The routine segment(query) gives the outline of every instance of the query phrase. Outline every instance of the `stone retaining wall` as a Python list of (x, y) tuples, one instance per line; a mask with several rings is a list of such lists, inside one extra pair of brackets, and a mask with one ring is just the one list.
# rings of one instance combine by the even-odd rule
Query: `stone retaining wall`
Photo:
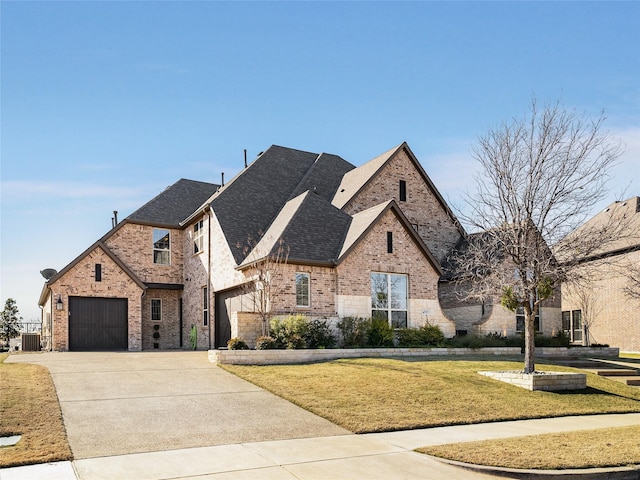
[(208, 355), (210, 362), (225, 364), (263, 365), (268, 364), (290, 364), (318, 362), (342, 358), (351, 358), (372, 357), (376, 358), (442, 356), (454, 355), (465, 356), (479, 356), (520, 355), (520, 347), (493, 347), (480, 349), (460, 348), (372, 348), (350, 349), (311, 349), (289, 350), (210, 350)]
[[(378, 358), (401, 357), (458, 356), (521, 356), (521, 347), (490, 347), (481, 349), (459, 348), (370, 348), (348, 349), (311, 349), (289, 350), (209, 350), (208, 359), (213, 363), (228, 364), (260, 365), (273, 364), (289, 364), (319, 362), (343, 358), (354, 358), (371, 357)], [(535, 350), (537, 358), (554, 357), (613, 357), (618, 358), (618, 348), (598, 347), (588, 348), (578, 347), (574, 348), (558, 347), (540, 347)]]

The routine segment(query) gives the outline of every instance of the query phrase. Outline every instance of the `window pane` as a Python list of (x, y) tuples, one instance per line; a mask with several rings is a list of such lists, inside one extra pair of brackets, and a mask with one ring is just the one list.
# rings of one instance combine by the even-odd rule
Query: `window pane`
[(297, 273), (295, 278), (296, 284), (296, 305), (299, 307), (307, 307), (310, 305), (309, 298), (309, 275), (304, 273)]
[(394, 328), (407, 328), (407, 311), (391, 311), (391, 326)]
[(385, 310), (372, 310), (372, 319), (374, 320), (381, 319), (385, 321), (388, 321), (388, 312)]
[(154, 251), (154, 263), (159, 264), (165, 265), (169, 265), (169, 252), (167, 251)]
[(392, 309), (403, 310), (407, 310), (407, 277), (404, 275), (390, 275), (391, 287), (391, 305), (390, 305)]
[(373, 273), (371, 275), (371, 304), (373, 309), (381, 309), (388, 308), (388, 278), (387, 274)]
[(159, 299), (152, 299), (151, 302), (151, 317), (152, 321), (161, 321), (161, 300)]

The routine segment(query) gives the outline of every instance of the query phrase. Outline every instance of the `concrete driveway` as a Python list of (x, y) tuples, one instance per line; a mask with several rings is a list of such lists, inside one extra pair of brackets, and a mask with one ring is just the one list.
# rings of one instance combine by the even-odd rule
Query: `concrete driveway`
[(208, 361), (206, 352), (136, 352), (106, 353), (56, 352), (10, 356), (9, 361), (40, 364), (49, 369), (56, 387), (71, 448), (76, 459), (209, 446), (301, 438), (343, 435), (349, 432), (282, 399), (228, 373)]

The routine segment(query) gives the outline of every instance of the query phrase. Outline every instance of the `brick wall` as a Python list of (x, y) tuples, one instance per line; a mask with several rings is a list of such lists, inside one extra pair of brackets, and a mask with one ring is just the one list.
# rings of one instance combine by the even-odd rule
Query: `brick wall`
[[(53, 316), (54, 331), (53, 336), (53, 350), (68, 350), (68, 308), (69, 296), (116, 298), (128, 298), (128, 350), (133, 351), (138, 351), (142, 349), (142, 322), (141, 299), (143, 291), (100, 247), (96, 247), (65, 274), (50, 286), (55, 304), (60, 294), (62, 298), (64, 310), (57, 310), (54, 305)], [(102, 264), (102, 282), (95, 281), (95, 264)]]
[[(395, 214), (390, 209), (356, 246), (337, 268), (336, 292), (338, 296), (338, 314), (342, 316), (353, 315), (359, 309), (358, 316), (371, 317), (371, 288), (370, 273), (375, 272), (403, 274), (408, 275), (408, 295), (409, 299), (408, 326), (418, 326), (424, 324), (427, 319), (430, 323), (440, 325), (446, 333), (451, 333), (454, 325), (444, 317), (437, 301), (437, 292), (438, 274), (426, 259), (412, 237), (398, 220)], [(393, 253), (387, 253), (387, 232), (393, 232)]]
[(162, 283), (183, 283), (183, 252), (184, 246), (183, 231), (174, 229), (170, 230), (171, 265), (159, 265), (153, 263), (153, 233), (154, 227), (129, 223), (125, 223), (110, 236), (105, 242), (109, 249), (131, 269), (143, 282)]
[(183, 301), (183, 348), (190, 349), (189, 334), (192, 325), (196, 325), (198, 349), (206, 349), (210, 347), (210, 340), (214, 327), (211, 323), (214, 319), (214, 308), (212, 287), (208, 291), (209, 320), (208, 325), (204, 324), (203, 308), (204, 304), (204, 287), (208, 287), (209, 237), (209, 229), (210, 215), (203, 215), (203, 248), (199, 253), (194, 253), (193, 239), (194, 239), (193, 223), (186, 228), (183, 234), (184, 240), (183, 250), (184, 266), (184, 289), (182, 293)]
[[(410, 222), (418, 225), (418, 233), (435, 257), (440, 261), (456, 243), (460, 238), (460, 234), (453, 221), (439, 202), (407, 154), (404, 149), (394, 155), (364, 189), (345, 206), (344, 210), (350, 214), (356, 213), (392, 199), (396, 201)], [(406, 201), (400, 201), (399, 194), (399, 181), (403, 179), (406, 183)]]
[[(622, 274), (626, 265), (632, 264), (636, 265), (640, 264), (640, 250), (615, 258), (617, 264), (591, 265), (590, 275), (593, 282), (591, 286), (571, 291), (570, 286), (563, 286), (562, 311), (582, 310), (585, 317), (585, 302), (591, 302), (592, 319), (589, 330), (591, 343), (607, 344), (613, 347), (617, 347), (624, 352), (640, 352), (640, 299), (627, 296), (624, 292), (624, 288), (630, 280)], [(587, 298), (581, 300), (581, 296)]]
[[(158, 349), (176, 349), (180, 347), (179, 304), (181, 292), (175, 290), (149, 289), (143, 298), (142, 303), (142, 350), (151, 350), (155, 348), (154, 343), (158, 343)], [(161, 300), (161, 321), (151, 321), (151, 299), (157, 299)], [(183, 325), (183, 346), (188, 347), (188, 329)], [(153, 337), (156, 324), (159, 327), (158, 332), (160, 337), (157, 341)]]

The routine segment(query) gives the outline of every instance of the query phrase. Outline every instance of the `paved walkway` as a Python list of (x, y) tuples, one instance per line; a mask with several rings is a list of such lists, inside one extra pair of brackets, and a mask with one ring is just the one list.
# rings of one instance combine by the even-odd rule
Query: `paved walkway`
[[(0, 469), (0, 480), (38, 479), (43, 480), (193, 479), (330, 480), (365, 478), (371, 480), (487, 479), (504, 476), (505, 472), (468, 470), (413, 452), (416, 447), (469, 441), (640, 424), (640, 414), (622, 414), (568, 417), (491, 423), (361, 435), (354, 435), (249, 384), (208, 363), (203, 353), (164, 353), (84, 354), (62, 353), (12, 356), (11, 361), (45, 364), (51, 371), (58, 391), (75, 461)], [(618, 471), (622, 478), (640, 479), (640, 471), (626, 468)], [(619, 478), (595, 470), (589, 478)], [(188, 437), (192, 429), (196, 442)], [(171, 438), (154, 438), (162, 434)], [(155, 420), (159, 415), (165, 422)]]
[[(484, 472), (468, 470), (444, 463), (412, 451), (416, 447), (467, 441), (640, 424), (640, 414), (614, 414), (591, 416), (528, 420), (469, 425), (384, 433), (295, 439), (235, 444), (82, 459), (76, 461), (11, 468), (0, 470), (0, 480), (25, 480), (30, 479), (51, 480), (103, 480), (126, 479), (151, 480), (188, 478), (192, 479), (231, 480), (332, 480), (349, 479), (386, 480), (399, 478), (409, 480), (463, 479), (476, 480), (503, 477), (507, 472), (488, 469)], [(640, 470), (623, 468), (619, 469), (593, 470), (579, 478), (619, 478), (640, 478)], [(520, 472), (520, 477), (539, 478), (536, 472)], [(571, 471), (563, 471), (563, 478), (567, 478)]]

